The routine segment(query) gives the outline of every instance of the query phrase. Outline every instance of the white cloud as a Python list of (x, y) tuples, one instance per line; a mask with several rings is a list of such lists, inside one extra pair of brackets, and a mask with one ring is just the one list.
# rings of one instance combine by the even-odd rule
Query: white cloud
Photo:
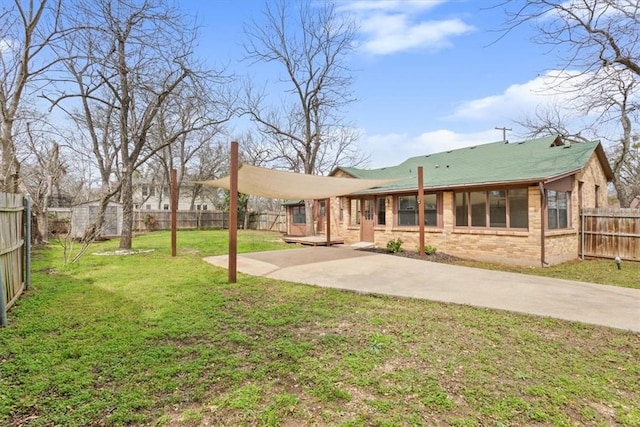
[[(581, 84), (588, 77), (577, 72), (567, 71), (563, 72), (557, 71), (550, 71), (525, 83), (511, 85), (502, 93), (464, 102), (447, 119), (483, 121), (488, 119), (503, 120), (514, 120), (520, 118), (528, 113), (533, 112), (542, 105), (565, 105), (572, 104), (577, 90), (581, 90)], [(572, 80), (565, 80), (570, 76)]]
[(452, 45), (451, 38), (473, 31), (474, 27), (457, 18), (444, 19), (440, 20), (426, 19), (422, 15), (446, 1), (417, 1), (361, 1), (342, 6), (341, 10), (353, 12), (360, 18), (363, 38), (361, 46), (364, 51), (376, 55), (385, 55), (413, 49), (419, 49), (438, 50)]
[(433, 0), (429, 1), (421, 0), (363, 0), (361, 1), (353, 1), (341, 4), (338, 10), (358, 12), (383, 11), (395, 11), (399, 9), (428, 10), (434, 8), (439, 5), (446, 2), (446, 0)]
[(409, 16), (399, 14), (395, 15), (380, 15), (371, 17), (361, 28), (368, 35), (368, 39), (362, 45), (363, 49), (371, 54), (382, 55), (391, 54), (415, 48), (421, 48), (435, 50), (451, 46), (451, 38), (471, 31), (473, 28), (458, 19), (454, 19), (439, 21), (427, 21), (419, 23), (409, 23)]
[(501, 139), (500, 133), (494, 129), (477, 132), (467, 133), (460, 133), (446, 129), (434, 130), (436, 131), (424, 132), (415, 139), (412, 148), (416, 155), (442, 152), (455, 149), (494, 142)]
[(0, 39), (0, 54), (5, 54), (3, 53), (10, 52), (14, 47), (14, 42), (10, 40), (2, 39)]
[(376, 168), (396, 165), (411, 157), (446, 151), (464, 147), (494, 142), (501, 139), (500, 133), (494, 129), (484, 131), (467, 133), (460, 133), (447, 129), (441, 129), (433, 131), (428, 131), (416, 136), (404, 134), (364, 135), (363, 144), (372, 153), (369, 167)]
[[(515, 123), (528, 117), (534, 119), (537, 113), (557, 111), (565, 126), (575, 132), (582, 132), (587, 137), (606, 138), (608, 134), (614, 135), (619, 132), (617, 120), (599, 124), (597, 136), (592, 135), (590, 128), (594, 120), (603, 113), (602, 108), (593, 108), (589, 115), (581, 112), (579, 101), (575, 99), (576, 95), (594, 89), (593, 83), (587, 87), (584, 81), (594, 76), (570, 71), (551, 71), (528, 82), (511, 85), (499, 94), (464, 102), (450, 115), (446, 117), (447, 126), (432, 130), (425, 129), (421, 134), (396, 133), (369, 135), (363, 132), (363, 145), (371, 154), (371, 167), (383, 167), (396, 165), (411, 157), (446, 151), (459, 148), (498, 141), (502, 140), (502, 132), (496, 126), (505, 126), (512, 129), (507, 132), (507, 139), (514, 141), (521, 140), (528, 131)], [(595, 90), (601, 93), (611, 89), (605, 84)]]

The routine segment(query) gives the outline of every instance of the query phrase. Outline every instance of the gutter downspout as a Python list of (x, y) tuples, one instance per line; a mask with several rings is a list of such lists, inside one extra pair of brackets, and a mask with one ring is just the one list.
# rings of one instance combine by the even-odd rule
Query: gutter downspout
[(541, 199), (541, 207), (540, 211), (541, 217), (541, 237), (540, 235), (541, 240), (540, 245), (541, 243), (541, 267), (545, 267), (547, 264), (545, 258), (545, 229), (546, 225), (545, 218), (545, 214), (547, 207), (547, 200), (545, 195), (545, 191), (543, 182), (539, 182), (539, 187)]

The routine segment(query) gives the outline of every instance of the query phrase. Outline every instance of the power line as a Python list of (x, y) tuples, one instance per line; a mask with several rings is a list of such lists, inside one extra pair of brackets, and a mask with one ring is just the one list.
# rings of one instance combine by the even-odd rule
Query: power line
[(508, 131), (512, 131), (512, 129), (511, 128), (501, 127), (495, 127), (496, 130), (502, 130), (503, 138), (503, 142), (508, 143), (507, 139), (506, 138), (506, 132)]

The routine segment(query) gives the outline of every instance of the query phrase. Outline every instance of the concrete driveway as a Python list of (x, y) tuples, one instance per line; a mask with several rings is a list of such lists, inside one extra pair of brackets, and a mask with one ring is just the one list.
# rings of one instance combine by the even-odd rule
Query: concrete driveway
[[(313, 285), (370, 293), (410, 297), (525, 313), (587, 323), (640, 332), (640, 290), (557, 279), (463, 267), (355, 250), (347, 246), (306, 248), (242, 254), (237, 259), (238, 271), (247, 274)], [(207, 262), (224, 268), (228, 268), (228, 256), (205, 257)]]

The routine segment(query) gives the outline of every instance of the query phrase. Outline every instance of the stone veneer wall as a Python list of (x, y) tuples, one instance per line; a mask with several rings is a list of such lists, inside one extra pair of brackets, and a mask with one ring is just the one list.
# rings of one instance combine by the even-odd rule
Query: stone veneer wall
[[(454, 228), (454, 194), (451, 190), (443, 192), (442, 203), (442, 228), (425, 228), (425, 244), (433, 246), (438, 250), (458, 257), (484, 261), (527, 266), (540, 266), (542, 261), (541, 230), (541, 198), (539, 185), (528, 186), (529, 212), (529, 226), (527, 230)], [(578, 182), (582, 180), (582, 207), (595, 207), (597, 195), (599, 206), (607, 206), (607, 181), (595, 153), (583, 171), (577, 174), (573, 180), (571, 198), (571, 228), (564, 230), (551, 230), (545, 232), (545, 262), (550, 265), (577, 259), (579, 252), (579, 241), (580, 219)], [(386, 197), (386, 211), (387, 225), (375, 227), (374, 238), (376, 247), (386, 247), (387, 242), (398, 237), (403, 240), (403, 248), (408, 251), (414, 251), (418, 249), (419, 235), (418, 227), (402, 227), (394, 226), (394, 194)], [(349, 200), (343, 197), (343, 220), (339, 220), (339, 200), (332, 201), (332, 227), (332, 232), (345, 238), (345, 243), (355, 243), (360, 241), (360, 225), (350, 226)], [(595, 188), (596, 184), (601, 188), (596, 196)]]
[[(580, 251), (580, 205), (579, 182), (583, 182), (581, 195), (583, 208), (592, 208), (598, 206), (607, 206), (608, 202), (607, 188), (608, 184), (606, 177), (595, 154), (589, 160), (585, 169), (576, 175), (572, 185), (571, 202), (571, 227), (566, 230), (551, 230), (546, 232), (545, 247), (545, 260), (547, 264), (552, 265), (577, 259)], [(600, 187), (596, 195), (596, 186)]]
[[(449, 191), (443, 193), (442, 228), (425, 228), (425, 244), (436, 247), (440, 251), (459, 257), (494, 262), (522, 265), (539, 265), (541, 248), (540, 243), (540, 194), (537, 186), (531, 186), (529, 190), (529, 229), (520, 231), (496, 229), (471, 229), (454, 227), (454, 213), (455, 209), (453, 192)], [(410, 251), (417, 250), (419, 243), (419, 227), (397, 227), (389, 220), (385, 226), (375, 226), (374, 238), (376, 247), (386, 247), (387, 242), (398, 237), (403, 240), (403, 249)], [(344, 218), (341, 231), (335, 230), (345, 238), (345, 243), (355, 243), (360, 241), (360, 226), (348, 226), (350, 220), (349, 216), (348, 201), (345, 200)], [(394, 219), (394, 194), (386, 197), (386, 218)]]

